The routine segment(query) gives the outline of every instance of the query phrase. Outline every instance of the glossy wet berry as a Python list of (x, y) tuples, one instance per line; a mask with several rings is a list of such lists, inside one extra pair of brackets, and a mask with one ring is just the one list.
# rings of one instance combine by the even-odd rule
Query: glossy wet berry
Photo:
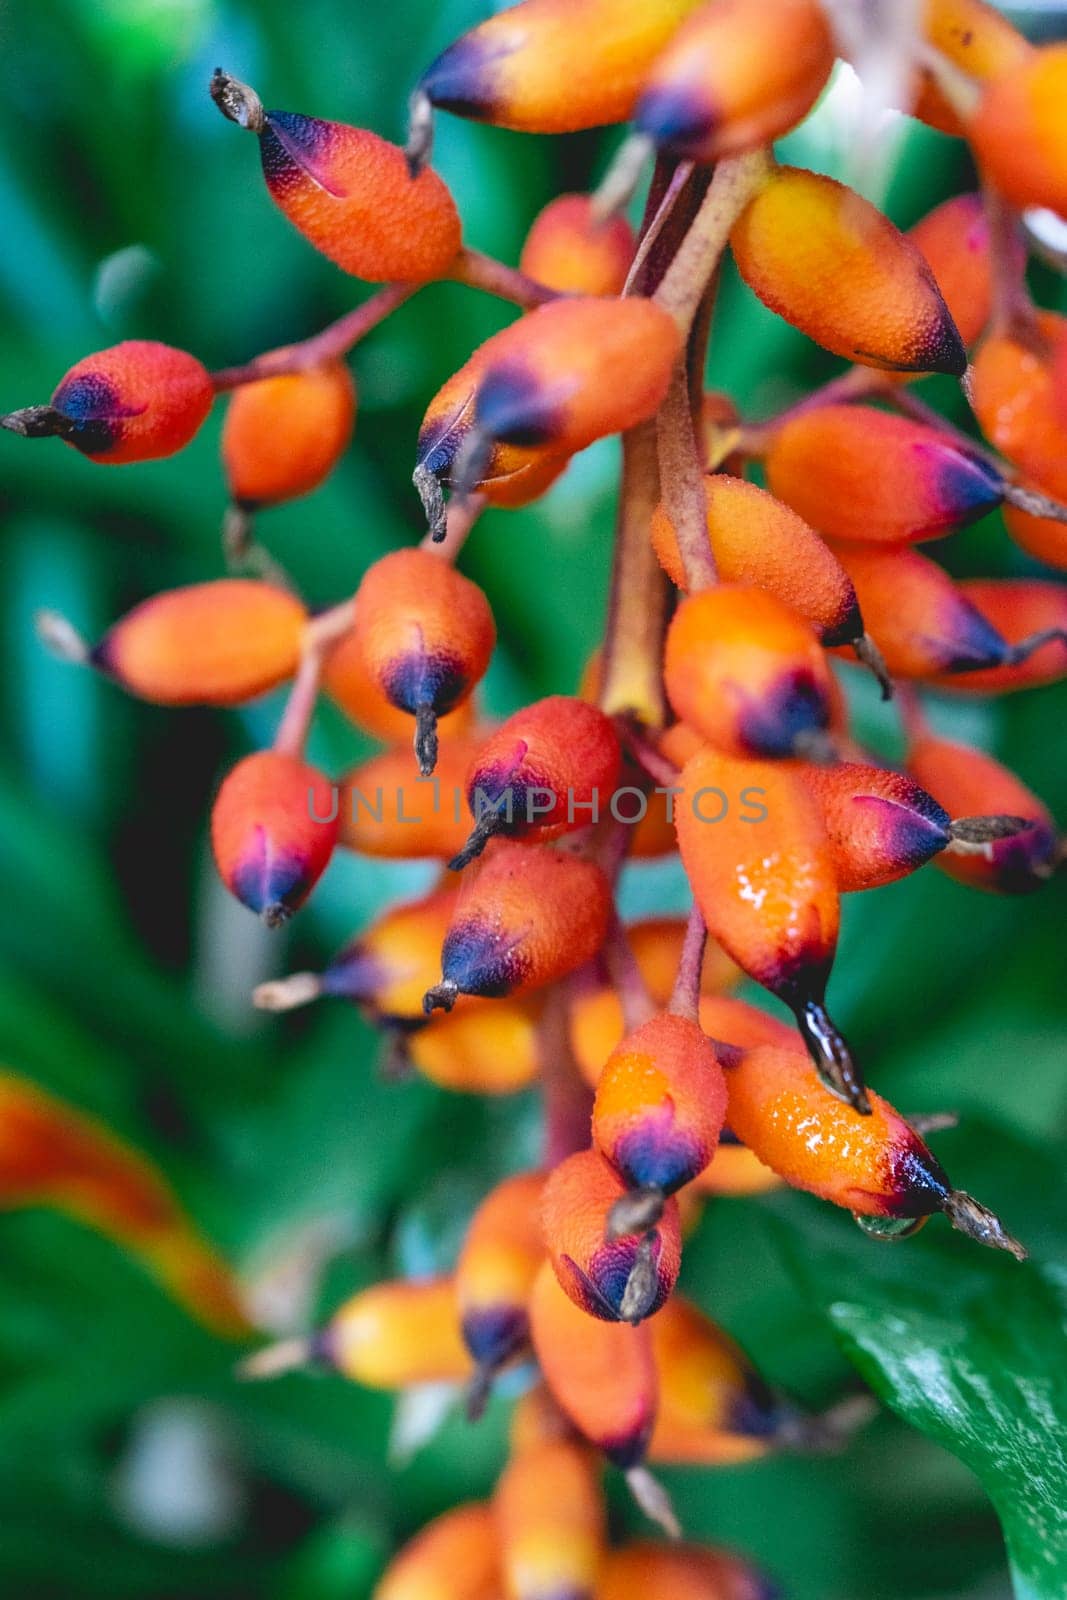
[(333, 788), (319, 771), (298, 758), (268, 750), (244, 758), (223, 780), (211, 812), (211, 842), (220, 877), (232, 894), (273, 928), (284, 922), (302, 905), (330, 861), (338, 831)]
[(211, 408), (214, 392), (209, 375), (201, 363), (186, 352), (154, 341), (131, 340), (83, 358), (64, 375), (48, 405), (31, 406), (0, 418), (0, 426), (28, 437), (59, 437), (95, 462), (118, 465), (163, 458), (182, 450), (196, 434)]

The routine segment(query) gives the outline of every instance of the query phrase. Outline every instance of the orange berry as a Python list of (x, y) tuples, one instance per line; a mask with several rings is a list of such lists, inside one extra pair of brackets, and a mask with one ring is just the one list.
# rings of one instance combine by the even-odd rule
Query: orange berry
[(629, 120), (650, 66), (682, 20), (700, 0), (525, 0), (501, 13), (491, 17), (452, 43), (424, 72), (416, 88), (436, 107), (497, 126), (537, 133), (562, 133)]
[(731, 232), (731, 247), (741, 275), (765, 304), (829, 351), (864, 365), (906, 371), (938, 371), (961, 377), (968, 363), (963, 344), (929, 268), (916, 246), (864, 198), (836, 181), (798, 168), (775, 168)]
[(485, 734), (471, 733), (441, 739), (432, 782), (420, 777), (413, 768), (410, 745), (395, 746), (351, 769), (339, 783), (340, 828), (339, 843), (359, 853), (377, 858), (398, 859), (430, 857), (451, 858), (464, 846), (470, 828), (464, 800), (468, 767), (484, 743)]
[(1055, 371), (1057, 352), (1067, 344), (1067, 317), (1047, 312), (1038, 313), (1036, 333), (1032, 339), (1010, 329), (994, 331), (986, 337), (976, 353), (973, 366), (973, 405), (982, 429), (997, 449), (1053, 496), (1067, 496), (1067, 428), (1056, 392)]
[(202, 364), (191, 355), (158, 342), (131, 340), (85, 357), (65, 374), (47, 406), (32, 406), (0, 418), (0, 426), (28, 437), (58, 436), (94, 461), (116, 465), (167, 457), (184, 448), (196, 434), (210, 410), (214, 395), (211, 379)]
[(638, 1326), (592, 1318), (568, 1297), (558, 1280), (550, 1262), (544, 1262), (537, 1276), (530, 1302), (531, 1335), (538, 1362), (551, 1395), (576, 1429), (622, 1470), (632, 1469), (643, 1459), (652, 1430), (658, 1398), (658, 1384), (648, 1323)]
[(273, 927), (285, 921), (306, 899), (329, 862), (337, 837), (336, 794), (321, 773), (298, 758), (267, 750), (244, 758), (225, 778), (216, 797), (211, 816), (212, 847), (221, 878), (232, 894)]
[(950, 842), (950, 815), (919, 783), (904, 774), (868, 764), (845, 762), (830, 767), (805, 766), (803, 780), (821, 808), (839, 891), (848, 892), (874, 888), (906, 876), (945, 849)]
[(676, 1295), (651, 1325), (653, 1352), (660, 1383), (660, 1404), (648, 1454), (653, 1462), (716, 1465), (737, 1463), (758, 1458), (772, 1449), (781, 1409), (776, 1398), (739, 1347), (711, 1319), (686, 1300)]
[(728, 1130), (724, 1128), (714, 1159), (679, 1198), (689, 1195), (697, 1197), (721, 1196), (739, 1198), (761, 1194), (779, 1187), (781, 1182), (778, 1176)]
[(692, 1180), (708, 1165), (714, 1155), (725, 1116), (726, 1098), (721, 1067), (698, 1022), (664, 1011), (629, 1034), (607, 1059), (598, 1081), (592, 1121), (593, 1143), (632, 1189), (657, 1189), (669, 1195)]
[[(938, 680), (938, 688), (982, 694), (1006, 692), (1060, 681), (1067, 671), (1067, 589), (1060, 583), (1036, 579), (969, 579), (958, 584), (960, 595), (982, 616), (987, 626), (1006, 642), (1011, 652), (1025, 645), (1024, 659), (954, 677)], [(1047, 634), (1045, 642), (1035, 642)]]
[(600, 1483), (600, 1471), (587, 1446), (567, 1439), (543, 1441), (513, 1456), (498, 1481), (493, 1502), (508, 1600), (592, 1600), (607, 1534), (605, 1505)]
[(864, 405), (827, 405), (797, 416), (775, 432), (766, 459), (767, 480), (774, 493), (829, 538), (869, 543), (919, 541), (940, 536), (973, 521), (1001, 502), (1005, 484), (999, 472), (982, 458), (960, 447), (951, 437), (927, 425)]
[(1006, 505), (1003, 512), (1006, 529), (1014, 543), (1037, 560), (1060, 570), (1067, 570), (1067, 523), (1061, 520), (1032, 515), (1015, 506)]
[(415, 744), (420, 770), (425, 777), (433, 771), (437, 752), (436, 717), (453, 709), (467, 697), (486, 671), (495, 641), (495, 627), (487, 599), (481, 589), (432, 552), (409, 547), (386, 554), (367, 570), (357, 591), (355, 632), (368, 674), (390, 703), (416, 718)]
[(489, 1375), (525, 1348), (529, 1335), (528, 1304), (534, 1280), (546, 1253), (540, 1225), (540, 1203), (545, 1180), (543, 1172), (525, 1172), (504, 1180), (481, 1202), (470, 1223), (456, 1269), (456, 1288), (464, 1342), (479, 1370)]
[(459, 993), (495, 997), (538, 988), (580, 967), (598, 951), (605, 937), (611, 896), (606, 877), (596, 864), (549, 847), (498, 840), (492, 843), (478, 869), (464, 878), (458, 904), (441, 951), (442, 980), (423, 999), (427, 1013), (435, 1006), (450, 1009)]
[(1055, 824), (1046, 807), (1014, 773), (983, 751), (922, 733), (911, 745), (907, 764), (918, 780), (955, 816), (1002, 815), (1028, 819), (1033, 825), (1011, 836), (991, 841), (982, 853), (947, 851), (936, 862), (948, 875), (973, 888), (1001, 894), (1029, 893), (1041, 887), (1054, 871), (1059, 849)]
[[(852, 585), (837, 560), (810, 526), (772, 495), (738, 477), (714, 474), (704, 478), (708, 539), (721, 582), (761, 588), (791, 608), (813, 628), (824, 644), (843, 643), (862, 636), (863, 623)], [(657, 557), (676, 587), (687, 589), (684, 567), (678, 549), (675, 531), (662, 502), (653, 515), (650, 534)]]
[(797, 1034), (794, 1025), (782, 1021), (748, 1002), (729, 995), (708, 995), (701, 998), (699, 1012), (702, 1031), (715, 1043), (724, 1042), (746, 1050), (760, 1044), (771, 1044), (792, 1048), (797, 1047)]
[(1067, 211), (1067, 157), (1064, 150), (1065, 137), (1064, 100), (1067, 95), (1067, 44), (1050, 44), (1022, 56), (1016, 63), (990, 80), (967, 130), (978, 163), (1001, 195), (1011, 204), (1020, 208), (1047, 207), (1058, 212)]
[[(922, 28), (925, 39), (935, 50), (968, 77), (982, 83), (1002, 74), (1030, 53), (1032, 47), (996, 7), (983, 0), (922, 0)], [(925, 70), (919, 74), (917, 101), (910, 109), (913, 115), (946, 133), (963, 137), (966, 132), (959, 115), (940, 89), (933, 74)]]
[(826, 15), (816, 0), (778, 0), (770, 7), (761, 0), (721, 0), (701, 7), (681, 28), (657, 59), (643, 89), (635, 118), (636, 126), (661, 148), (680, 158), (710, 163), (778, 138), (806, 116), (827, 81), (835, 58), (834, 43)]
[(91, 664), (139, 698), (163, 705), (238, 705), (278, 685), (293, 675), (298, 663), (302, 633), (307, 619), (303, 605), (293, 595), (258, 580), (232, 578), (167, 590), (141, 603), (112, 626), (87, 656)]
[(228, 405), (220, 444), (230, 497), (246, 510), (296, 498), (318, 487), (330, 473), (350, 441), (354, 425), (356, 398), (351, 373), (342, 361), (334, 361), (298, 372), (263, 379), (238, 387)]
[[(364, 731), (380, 741), (391, 743), (410, 739), (411, 729), (410, 715), (391, 704), (366, 665), (358, 632), (354, 627), (328, 655), (323, 674), (323, 688), (350, 720)], [(473, 699), (467, 698), (452, 712), (438, 719), (437, 726), (440, 741), (448, 741), (468, 730), (476, 719)], [(408, 769), (411, 767), (409, 742)]]
[(431, 1521), (394, 1558), (374, 1590), (372, 1600), (499, 1600), (503, 1590), (495, 1514), (489, 1505), (471, 1502), (459, 1505)]
[(520, 270), (535, 280), (562, 293), (596, 296), (616, 296), (622, 291), (635, 248), (634, 233), (627, 220), (619, 215), (600, 222), (594, 218), (591, 197), (585, 194), (563, 194), (550, 201), (536, 217), (526, 237), (519, 262)]
[(598, 1589), (598, 1600), (645, 1600), (661, 1596), (676, 1600), (765, 1600), (776, 1591), (747, 1562), (727, 1551), (694, 1545), (635, 1542), (607, 1552)]
[(479, 855), (495, 833), (545, 840), (587, 825), (610, 803), (619, 777), (621, 751), (613, 723), (599, 709), (578, 698), (556, 695), (523, 707), (487, 737), (468, 768), (465, 785), (467, 800), (475, 825), (463, 849), (449, 864), (457, 870)]
[(536, 1010), (529, 1000), (470, 1000), (458, 1005), (451, 1014), (436, 1015), (423, 1026), (405, 1036), (405, 1052), (412, 1065), (430, 1081), (447, 1090), (488, 1095), (509, 1094), (527, 1087), (537, 1078), (541, 1065)]
[(982, 197), (979, 193), (965, 193), (952, 197), (935, 207), (908, 231), (908, 236), (927, 261), (965, 346), (970, 347), (989, 323), (992, 305), (992, 285), (989, 229)]
[(462, 1381), (471, 1375), (473, 1364), (462, 1340), (454, 1281), (448, 1277), (415, 1281), (395, 1280), (376, 1284), (351, 1296), (312, 1339), (311, 1356), (366, 1388), (393, 1391), (424, 1383)]
[(611, 1208), (628, 1193), (621, 1179), (596, 1150), (586, 1150), (570, 1156), (550, 1173), (544, 1188), (541, 1212), (544, 1238), (552, 1265), (564, 1291), (590, 1318), (636, 1322), (654, 1314), (665, 1303), (677, 1280), (681, 1254), (680, 1224), (676, 1200), (666, 1200), (659, 1222), (645, 1232), (608, 1236)]
[(830, 673), (819, 643), (808, 624), (773, 594), (742, 584), (720, 584), (682, 600), (668, 630), (664, 659), (664, 683), (674, 712), (723, 752), (738, 756), (785, 757), (825, 732), (829, 722)]

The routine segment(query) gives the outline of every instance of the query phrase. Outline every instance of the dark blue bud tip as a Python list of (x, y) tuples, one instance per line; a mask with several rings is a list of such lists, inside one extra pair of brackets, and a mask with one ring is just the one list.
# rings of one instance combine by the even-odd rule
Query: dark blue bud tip
[(513, 941), (490, 923), (473, 917), (451, 928), (446, 936), (442, 951), (442, 966), (445, 982), (439, 989), (451, 984), (453, 991), (493, 998), (500, 998), (512, 992), (521, 983), (524, 976), (524, 962)]
[(715, 131), (717, 119), (711, 107), (695, 85), (682, 89), (664, 86), (650, 89), (642, 98), (635, 119), (637, 129), (651, 138), (659, 149), (668, 151), (682, 159), (699, 158), (707, 141)]
[(269, 927), (275, 928), (282, 925), (300, 904), (305, 890), (305, 862), (292, 854), (272, 857), (261, 835), (247, 858), (235, 871), (232, 886), (234, 894), (247, 908), (261, 916)]
[(493, 440), (518, 446), (534, 448), (550, 444), (559, 435), (561, 427), (559, 397), (547, 392), (542, 381), (518, 362), (512, 361), (489, 370), (478, 386), (475, 403), (478, 427)]
[(911, 370), (942, 373), (959, 379), (963, 378), (968, 368), (968, 355), (961, 336), (947, 308), (942, 300), (940, 317), (919, 352), (914, 366)]
[(445, 49), (430, 65), (419, 80), (413, 100), (420, 99), (435, 107), (475, 120), (492, 120), (497, 104), (497, 89), (493, 66), (518, 48), (518, 41), (510, 47), (481, 38), (475, 32), (463, 36)]

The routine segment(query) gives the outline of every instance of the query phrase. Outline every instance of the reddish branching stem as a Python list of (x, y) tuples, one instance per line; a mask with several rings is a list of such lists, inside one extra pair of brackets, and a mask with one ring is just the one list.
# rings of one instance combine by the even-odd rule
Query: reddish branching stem
[(701, 975), (708, 934), (704, 919), (699, 909), (694, 905), (689, 914), (677, 973), (668, 1008), (671, 1013), (695, 1022), (699, 1020), (699, 1006), (701, 987)]

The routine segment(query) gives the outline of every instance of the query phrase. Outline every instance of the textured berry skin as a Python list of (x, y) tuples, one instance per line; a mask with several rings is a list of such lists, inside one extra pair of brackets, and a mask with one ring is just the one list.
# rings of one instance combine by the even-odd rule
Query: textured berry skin
[(1063, 106), (1067, 92), (1067, 44), (1052, 44), (1025, 55), (1014, 67), (990, 80), (968, 129), (977, 161), (1006, 200), (1017, 207), (1047, 207), (1058, 212), (1067, 211), (1067, 153), (1064, 148)]
[(824, 348), (862, 365), (913, 372), (936, 371), (961, 376), (967, 364), (965, 349), (932, 275), (919, 250), (865, 199), (833, 179), (796, 168), (776, 168), (744, 212), (731, 233), (731, 246), (740, 274), (764, 303)]
[[(1045, 628), (1067, 631), (1067, 591), (1061, 583), (1036, 579), (970, 579), (959, 582), (960, 594), (1010, 646), (1018, 643)], [(961, 677), (938, 680), (938, 687), (981, 694), (1006, 692), (1061, 681), (1067, 671), (1067, 646), (1061, 638), (1044, 643), (1019, 664), (990, 667)]]
[(918, 1134), (884, 1099), (870, 1091), (871, 1115), (862, 1116), (826, 1089), (811, 1072), (806, 1054), (764, 1046), (745, 1053), (725, 1065), (729, 1123), (741, 1139), (789, 1184), (862, 1215), (904, 1218), (920, 1218), (940, 1210), (951, 1186), (939, 1164)]
[(619, 215), (598, 223), (592, 216), (592, 200), (587, 194), (563, 194), (548, 203), (535, 219), (527, 235), (519, 261), (519, 270), (543, 284), (562, 293), (596, 296), (614, 296), (621, 293), (635, 249), (635, 237), (627, 219)]
[(839, 891), (848, 892), (878, 887), (908, 875), (943, 850), (949, 842), (950, 815), (918, 782), (904, 774), (866, 764), (847, 762), (828, 767), (804, 766), (804, 781), (821, 808)]
[(383, 556), (365, 573), (356, 597), (356, 632), (367, 672), (393, 706), (413, 715), (424, 704), (439, 713), (449, 711), (462, 702), (485, 673), (497, 634), (485, 593), (432, 552), (406, 547)]
[(482, 1201), (471, 1221), (456, 1268), (456, 1290), (464, 1342), (477, 1366), (492, 1372), (525, 1348), (529, 1335), (528, 1304), (532, 1286), (545, 1254), (540, 1224), (540, 1203), (545, 1175), (528, 1171), (504, 1180)]
[(471, 814), (477, 819), (486, 808), (499, 806), (504, 829), (508, 834), (546, 839), (589, 824), (593, 798), (606, 811), (619, 777), (621, 751), (613, 723), (595, 707), (580, 699), (559, 695), (534, 702), (514, 714), (484, 741), (467, 770), (465, 787)]
[(444, 979), (456, 985), (460, 992), (495, 997), (542, 986), (580, 967), (600, 949), (606, 932), (610, 898), (608, 883), (599, 867), (578, 857), (541, 846), (498, 840), (489, 844), (481, 864), (463, 878), (462, 895), (442, 948), (441, 966)]
[(491, 17), (450, 45), (424, 72), (418, 86), (435, 106), (469, 118), (525, 132), (556, 134), (629, 120), (649, 67), (685, 16), (694, 9), (700, 0), (525, 0), (519, 4)]
[(651, 137), (659, 148), (681, 158), (712, 162), (779, 138), (808, 113), (826, 83), (836, 55), (827, 19), (816, 0), (779, 0), (769, 7), (763, 0), (718, 0), (718, 4), (701, 6), (677, 33), (657, 60), (642, 92), (635, 119), (638, 129)]
[[(772, 762), (738, 762), (707, 748), (688, 761), (679, 780), (685, 792), (678, 797), (676, 816), (680, 853), (697, 904), (711, 932), (745, 972), (793, 1007), (805, 997), (821, 998), (836, 946), (839, 921), (839, 902), (832, 857), (819, 807), (797, 771)], [(704, 822), (693, 810), (702, 789), (720, 790), (729, 801), (725, 816), (718, 823)], [(768, 816), (760, 822), (745, 821), (738, 797), (745, 788), (757, 788)], [(745, 1135), (730, 1121), (734, 1133)]]
[(1055, 868), (1058, 846), (1055, 824), (1045, 805), (1011, 771), (981, 750), (924, 734), (913, 743), (908, 755), (909, 770), (956, 816), (1000, 814), (1032, 819), (1034, 825), (1023, 833), (991, 842), (988, 855), (946, 853), (936, 863), (950, 876), (971, 887), (999, 894), (1026, 894), (1043, 886)]
[(168, 457), (187, 446), (208, 415), (214, 395), (209, 375), (201, 363), (185, 352), (154, 341), (127, 341), (84, 358), (69, 370), (53, 393), (51, 405), (75, 425), (66, 441), (94, 461), (116, 465)]
[[(569, 1157), (550, 1174), (544, 1189), (541, 1212), (544, 1238), (553, 1268), (565, 1293), (592, 1318), (618, 1320), (623, 1296), (643, 1234), (628, 1234), (610, 1241), (605, 1238), (609, 1214), (614, 1203), (626, 1194), (626, 1185), (596, 1150), (585, 1150)], [(677, 1203), (672, 1198), (665, 1207), (659, 1223), (650, 1231), (658, 1289), (646, 1315), (652, 1316), (667, 1300), (677, 1279), (682, 1251)]]
[(500, 1568), (495, 1518), (491, 1506), (472, 1502), (457, 1506), (429, 1522), (395, 1557), (374, 1590), (372, 1600), (500, 1600), (503, 1579)]
[[(812, 527), (780, 500), (740, 478), (716, 474), (705, 477), (708, 538), (721, 582), (751, 586), (764, 590), (789, 607), (814, 628), (823, 644), (842, 644), (860, 636), (864, 627), (852, 585), (843, 569)], [(676, 587), (686, 589), (684, 568), (678, 551), (676, 533), (662, 502), (653, 515), (650, 534), (657, 557)]]
[(413, 766), (410, 740), (365, 761), (345, 775), (340, 784), (340, 844), (362, 854), (384, 859), (410, 859), (420, 857), (451, 858), (461, 849), (469, 833), (469, 817), (463, 800), (468, 769), (484, 743), (484, 734), (457, 734), (441, 740), (433, 783), (421, 778)]
[(1035, 343), (1008, 332), (993, 332), (983, 341), (974, 358), (974, 409), (985, 435), (998, 449), (1049, 494), (1061, 498), (1067, 495), (1067, 429), (1055, 379), (1057, 357), (1067, 344), (1067, 318), (1047, 311), (1037, 315), (1037, 338)]
[(288, 593), (255, 579), (220, 579), (164, 592), (139, 604), (106, 633), (91, 653), (92, 664), (141, 699), (164, 705), (236, 706), (284, 682), (296, 671), (306, 614), (303, 605)]
[(416, 1281), (399, 1280), (377, 1283), (349, 1298), (334, 1315), (317, 1339), (317, 1353), (341, 1374), (366, 1388), (397, 1391), (419, 1383), (460, 1381), (472, 1375), (472, 1361), (462, 1340), (454, 1281), (448, 1277)]
[(900, 546), (882, 546), (841, 543), (834, 549), (853, 581), (870, 635), (881, 651), (890, 673), (895, 677), (924, 679), (939, 673), (972, 676), (978, 669), (1002, 663), (1009, 649), (1006, 640), (941, 566), (913, 549)]
[(550, 1263), (546, 1261), (539, 1271), (530, 1300), (531, 1335), (537, 1359), (551, 1395), (576, 1429), (624, 1471), (643, 1460), (653, 1426), (658, 1398), (658, 1381), (652, 1355), (649, 1323), (634, 1326), (591, 1318), (565, 1294)]
[(765, 464), (770, 490), (829, 538), (862, 542), (913, 542), (939, 537), (982, 516), (1002, 501), (1004, 478), (993, 466), (962, 448), (936, 428), (868, 406), (832, 405), (816, 409), (785, 423), (774, 436)]
[(422, 995), (438, 974), (440, 946), (457, 905), (458, 891), (450, 886), (425, 897), (388, 909), (344, 947), (321, 974), (321, 993), (365, 1007), (379, 1023), (403, 1023), (422, 1022)]
[(722, 1465), (755, 1459), (768, 1452), (779, 1418), (774, 1396), (738, 1346), (714, 1322), (686, 1300), (676, 1295), (651, 1326), (653, 1351), (660, 1382), (660, 1405), (648, 1456), (653, 1462)]
[[(410, 740), (411, 736), (410, 714), (396, 707), (389, 701), (365, 662), (359, 632), (354, 627), (329, 655), (323, 675), (324, 690), (354, 723), (373, 737), (388, 743), (403, 740), (408, 742), (407, 765), (411, 768)], [(438, 732), (442, 749), (448, 741), (469, 729), (474, 719), (474, 705), (469, 697), (449, 714), (438, 719)]]
[(412, 1064), (425, 1078), (447, 1090), (485, 1095), (511, 1094), (529, 1086), (537, 1077), (541, 1066), (538, 1039), (536, 1009), (527, 1001), (512, 1000), (472, 1001), (459, 1003), (451, 1014), (438, 1014), (406, 1038), (405, 1049)]
[(250, 509), (299, 497), (319, 486), (333, 469), (351, 439), (355, 419), (356, 395), (351, 375), (343, 362), (337, 361), (296, 373), (263, 379), (237, 388), (228, 406), (222, 433), (221, 450), (230, 496), (235, 503)]
[(990, 318), (992, 299), (992, 288), (989, 231), (981, 195), (977, 192), (954, 195), (930, 211), (908, 231), (908, 237), (919, 249), (930, 268), (964, 344), (969, 348), (984, 330)]
[(697, 1022), (663, 1012), (628, 1035), (607, 1060), (598, 1080), (592, 1127), (594, 1144), (630, 1187), (652, 1187), (671, 1193), (696, 1177), (713, 1158), (725, 1117), (726, 1095), (721, 1066)]
[(248, 1333), (233, 1274), (193, 1227), (160, 1173), (140, 1154), (113, 1135), (104, 1125), (13, 1073), (0, 1071), (0, 1208), (49, 1207), (68, 1214), (132, 1251), (191, 1315), (216, 1334), (228, 1339)]
[(211, 837), (216, 863), (224, 884), (244, 905), (274, 924), (301, 906), (330, 861), (338, 830), (331, 786), (318, 770), (293, 757), (266, 750), (245, 758), (224, 778), (211, 812)]
[(412, 180), (402, 150), (368, 131), (291, 112), (267, 111), (260, 144), (262, 165), (269, 192), (281, 211), (312, 245), (344, 271), (367, 282), (426, 282), (446, 275), (462, 243), (459, 215), (445, 183), (428, 168)]
[(664, 683), (674, 712), (724, 753), (741, 757), (786, 757), (795, 751), (798, 736), (827, 729), (830, 718), (829, 670), (819, 643), (808, 624), (773, 594), (750, 586), (724, 583), (686, 598), (679, 606), (668, 630), (664, 660)]
[(647, 1600), (653, 1596), (671, 1600), (771, 1600), (780, 1592), (739, 1557), (728, 1551), (687, 1544), (666, 1544), (640, 1541), (607, 1552), (598, 1589), (598, 1600)]
[(493, 1502), (507, 1594), (510, 1600), (593, 1600), (607, 1533), (599, 1466), (587, 1446), (573, 1440), (544, 1440), (514, 1455), (498, 1481)]

